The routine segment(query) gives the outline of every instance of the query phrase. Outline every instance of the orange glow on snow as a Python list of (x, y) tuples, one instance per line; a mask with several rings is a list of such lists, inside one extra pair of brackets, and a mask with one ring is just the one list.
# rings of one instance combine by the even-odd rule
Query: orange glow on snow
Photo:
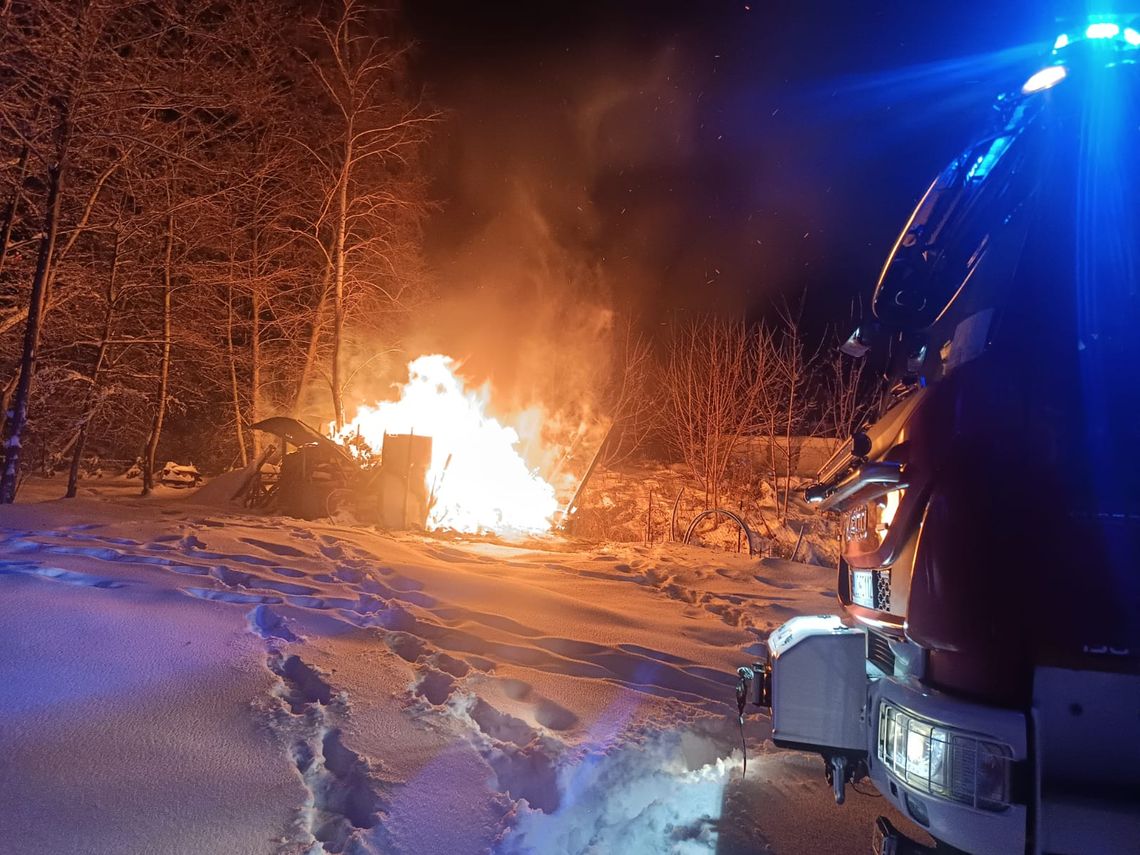
[(485, 414), (490, 392), (489, 386), (470, 391), (454, 372), (454, 361), (445, 355), (420, 356), (409, 364), (409, 381), (401, 388), (399, 400), (359, 407), (355, 416), (338, 435), (333, 424), (328, 427), (333, 438), (344, 442), (358, 433), (373, 450), (382, 448), (384, 434), (414, 434), (433, 437), (432, 463), (428, 474), (428, 490), (434, 492), (435, 503), (428, 516), (428, 529), (447, 528), (464, 532), (540, 532), (549, 530), (558, 504), (553, 486), (529, 468), (518, 451), (519, 436), (516, 430)]

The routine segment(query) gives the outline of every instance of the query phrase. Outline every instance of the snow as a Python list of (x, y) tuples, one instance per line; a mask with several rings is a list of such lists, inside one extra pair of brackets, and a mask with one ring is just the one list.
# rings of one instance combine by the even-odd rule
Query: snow
[[(386, 535), (360, 528), (247, 515), (209, 505), (228, 490), (167, 491), (143, 501), (111, 483), (70, 501), (27, 502), (0, 510), (0, 805), (0, 849), (95, 853), (522, 853), (758, 851), (773, 821), (795, 840), (831, 809), (845, 834), (812, 850), (840, 852), (867, 845), (868, 813), (834, 809), (815, 761), (810, 775), (797, 773), (797, 755), (771, 753), (764, 719), (749, 719), (749, 781), (739, 782), (741, 751), (733, 701), (733, 670), (758, 650), (767, 632), (791, 615), (833, 609), (833, 570), (672, 545), (613, 544), (592, 550), (552, 537), (516, 544)], [(782, 797), (807, 813), (792, 831), (758, 807), (781, 777), (771, 771), (786, 762), (802, 780)]]

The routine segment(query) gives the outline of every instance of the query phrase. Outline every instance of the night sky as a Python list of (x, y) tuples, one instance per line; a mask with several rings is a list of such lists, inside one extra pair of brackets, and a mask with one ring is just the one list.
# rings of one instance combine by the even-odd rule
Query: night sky
[(929, 179), (985, 121), (993, 94), (1020, 83), (1035, 66), (1035, 49), (1060, 31), (1058, 4), (1026, 2), (864, 3), (663, 2), (479, 3), (407, 0), (406, 18), (418, 45), (416, 75), (449, 118), (430, 153), (440, 209), (429, 225), (429, 258), (440, 272), (444, 297), (506, 292), (510, 301), (589, 299), (630, 311), (652, 325), (694, 310), (762, 313), (775, 296), (808, 293), (807, 318), (816, 330), (831, 322), (847, 331), (856, 295), (868, 295), (890, 244)]

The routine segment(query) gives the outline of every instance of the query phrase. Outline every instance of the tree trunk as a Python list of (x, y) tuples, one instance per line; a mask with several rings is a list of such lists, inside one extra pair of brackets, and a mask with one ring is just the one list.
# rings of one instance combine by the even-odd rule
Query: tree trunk
[(6, 429), (10, 410), (10, 404), (16, 388), (19, 377), (19, 373), (17, 369), (0, 390), (0, 435)]
[(295, 418), (300, 416), (304, 393), (312, 377), (313, 372), (316, 367), (320, 340), (329, 294), (330, 270), (326, 267), (324, 279), (321, 286), (320, 298), (313, 316), (306, 353), (294, 395), (292, 413)]
[(0, 227), (0, 274), (5, 266), (9, 249), (12, 231), (22, 197), (22, 192), (30, 150), (29, 146), (25, 144), (22, 148), (17, 167), (17, 173), (15, 179), (15, 188), (4, 213), (3, 223)]
[(167, 217), (167, 221), (163, 275), (163, 346), (159, 376), (158, 400), (154, 419), (147, 443), (144, 458), (142, 495), (148, 495), (153, 490), (157, 451), (161, 435), (165, 413), (169, 378), (171, 338), (172, 262), (174, 231), (174, 216), (171, 212)]
[(84, 400), (81, 412), (81, 421), (76, 436), (69, 473), (65, 498), (74, 498), (77, 494), (77, 487), (82, 456), (84, 452), (88, 428), (98, 394), (100, 377), (108, 351), (114, 322), (115, 308), (117, 297), (115, 288), (118, 269), (120, 241), (119, 233), (115, 231), (106, 295), (106, 306), (101, 338), (92, 369), (89, 388)]
[(348, 220), (348, 188), (353, 152), (353, 126), (350, 120), (346, 129), (345, 160), (339, 181), (337, 221), (334, 252), (334, 321), (331, 369), (331, 382), (335, 423), (339, 433), (345, 424), (341, 370), (341, 352), (343, 341), (346, 255)]
[[(262, 304), (258, 293), (255, 288), (251, 293), (251, 330), (250, 334), (251, 344), (251, 376), (250, 383), (251, 387), (250, 422), (255, 424), (262, 419), (263, 410), (262, 401), (262, 363), (260, 347), (262, 327), (261, 322), (261, 316)], [(254, 435), (255, 445), (255, 455), (260, 453), (261, 445), (260, 438), (256, 431)]]
[[(782, 504), (781, 521), (787, 524), (788, 512), (791, 491), (792, 465), (792, 437), (795, 414), (798, 372), (798, 368), (789, 378), (789, 393), (785, 437), (786, 446), (785, 451), (786, 455), (785, 464), (785, 490)], [(797, 355), (793, 354), (792, 359), (797, 359)]]
[(45, 299), (58, 232), (67, 139), (70, 132), (70, 120), (65, 106), (61, 116), (58, 158), (48, 171), (48, 190), (45, 219), (31, 291), (19, 374), (11, 410), (7, 420), (4, 445), (5, 453), (4, 469), (0, 481), (0, 503), (6, 504), (14, 501), (18, 484), (21, 443), (27, 419), (33, 377), (35, 372)]
[(240, 396), (240, 392), (233, 337), (233, 288), (232, 283), (227, 286), (227, 349), (230, 373), (232, 402), (234, 411), (236, 438), (239, 444), (241, 464), (244, 469), (248, 464), (248, 456), (243, 427), (243, 417)]

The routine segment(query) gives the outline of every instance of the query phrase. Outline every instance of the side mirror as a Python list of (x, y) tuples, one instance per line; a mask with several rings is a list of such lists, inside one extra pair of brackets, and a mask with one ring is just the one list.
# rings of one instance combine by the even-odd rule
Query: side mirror
[(839, 348), (841, 353), (854, 358), (862, 358), (871, 350), (876, 329), (858, 326)]

